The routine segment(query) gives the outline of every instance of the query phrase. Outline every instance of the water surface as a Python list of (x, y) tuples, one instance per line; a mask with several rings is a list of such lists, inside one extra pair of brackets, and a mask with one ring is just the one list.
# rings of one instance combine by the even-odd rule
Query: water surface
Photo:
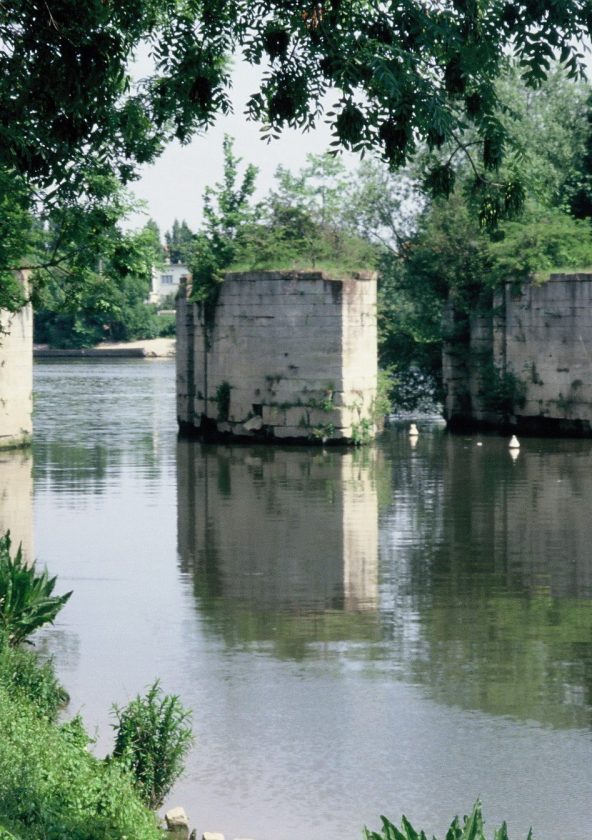
[[(43, 634), (40, 646), (54, 653), (61, 677), (72, 694), (71, 712), (81, 709), (103, 755), (112, 745), (110, 703), (123, 703), (157, 677), (193, 709), (197, 743), (169, 804), (183, 803), (196, 827), (259, 840), (337, 840), (360, 837), (364, 823), (376, 828), (381, 812), (397, 820), (402, 812), (429, 832), (441, 832), (453, 816), (481, 796), (490, 829), (506, 818), (513, 838), (525, 835), (530, 824), (542, 840), (588, 840), (592, 823), (592, 514), (592, 441), (526, 439), (515, 462), (503, 437), (451, 437), (438, 422), (420, 422), (420, 438), (413, 449), (404, 425), (392, 427), (376, 446), (361, 451), (215, 446), (177, 440), (174, 410), (174, 370), (171, 361), (109, 361), (39, 363), (35, 369), (34, 553), (74, 594), (55, 628)], [(26, 521), (29, 489), (24, 479), (20, 508)]]

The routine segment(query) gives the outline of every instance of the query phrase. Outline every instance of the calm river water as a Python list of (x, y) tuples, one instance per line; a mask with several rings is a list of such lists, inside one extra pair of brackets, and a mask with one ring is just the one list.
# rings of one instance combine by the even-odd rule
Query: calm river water
[[(514, 840), (532, 828), (538, 840), (590, 840), (592, 823), (592, 441), (527, 439), (514, 463), (503, 437), (451, 437), (439, 422), (420, 422), (420, 438), (412, 449), (403, 424), (388, 431), (376, 446), (361, 451), (215, 446), (176, 440), (173, 362), (139, 361), (40, 363), (35, 369), (34, 554), (75, 595), (39, 644), (52, 653), (72, 699), (71, 712), (81, 710), (102, 754), (111, 747), (110, 704), (123, 703), (158, 677), (193, 710), (196, 741), (186, 773), (167, 804), (183, 804), (197, 828), (261, 840), (357, 840), (364, 824), (377, 829), (381, 812), (398, 822), (401, 812), (427, 831), (441, 833), (456, 812), (466, 812), (480, 796), (490, 831), (506, 818)], [(21, 528), (27, 529), (27, 459), (20, 455), (21, 480)]]

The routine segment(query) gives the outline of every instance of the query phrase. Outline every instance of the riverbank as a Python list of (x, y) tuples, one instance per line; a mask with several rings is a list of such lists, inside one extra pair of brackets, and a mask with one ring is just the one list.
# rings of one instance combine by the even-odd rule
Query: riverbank
[(33, 345), (33, 357), (37, 359), (56, 358), (170, 358), (175, 356), (176, 342), (175, 338), (158, 338), (131, 342), (106, 342), (90, 348), (73, 348), (69, 349), (51, 348), (46, 345)]
[(3, 646), (0, 650), (0, 723), (4, 737), (0, 741), (0, 836), (5, 840), (36, 840), (41, 837), (67, 837), (73, 840), (96, 840), (107, 837), (127, 837), (131, 840), (160, 840), (162, 836), (156, 815), (141, 803), (130, 773), (118, 761), (97, 759), (87, 749), (93, 738), (85, 732), (79, 715), (65, 723), (58, 722), (58, 712), (67, 696), (57, 681), (50, 661), (42, 664), (33, 652)]

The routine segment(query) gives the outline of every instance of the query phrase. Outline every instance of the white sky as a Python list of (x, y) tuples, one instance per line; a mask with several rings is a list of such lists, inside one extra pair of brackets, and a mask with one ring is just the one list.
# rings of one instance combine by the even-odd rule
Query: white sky
[[(257, 181), (257, 198), (266, 193), (273, 183), (273, 176), (279, 163), (294, 171), (304, 165), (307, 153), (321, 154), (327, 151), (331, 138), (330, 129), (321, 118), (316, 129), (305, 133), (293, 130), (285, 130), (280, 138), (267, 143), (260, 138), (260, 124), (247, 121), (243, 113), (248, 97), (258, 89), (261, 69), (240, 63), (235, 72), (231, 96), (235, 112), (228, 116), (221, 116), (213, 127), (184, 147), (177, 142), (172, 143), (154, 164), (142, 168), (140, 180), (131, 185), (132, 192), (147, 204), (146, 215), (135, 214), (128, 220), (131, 227), (141, 227), (150, 216), (158, 223), (162, 234), (171, 227), (174, 219), (185, 220), (194, 231), (200, 225), (203, 188), (221, 180), (223, 163), (222, 143), (225, 132), (235, 138), (235, 153), (243, 158), (242, 167), (251, 162), (260, 169)], [(351, 154), (343, 154), (343, 161), (354, 169), (360, 158)], [(148, 70), (143, 59), (137, 65), (140, 71)]]

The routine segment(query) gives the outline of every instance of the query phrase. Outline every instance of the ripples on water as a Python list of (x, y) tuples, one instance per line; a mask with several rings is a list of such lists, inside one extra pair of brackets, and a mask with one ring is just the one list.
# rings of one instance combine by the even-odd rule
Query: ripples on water
[[(167, 361), (110, 362), (43, 363), (35, 367), (34, 553), (74, 594), (56, 627), (43, 635), (39, 644), (55, 655), (60, 674), (92, 729), (97, 727), (97, 751), (110, 749), (109, 704), (124, 702), (157, 676), (193, 708), (197, 744), (172, 800), (183, 803), (198, 827), (263, 840), (360, 837), (363, 823), (376, 826), (380, 812), (397, 819), (402, 811), (430, 831), (441, 832), (453, 815), (481, 796), (490, 829), (506, 817), (515, 838), (533, 824), (536, 838), (587, 840), (591, 823), (592, 581), (591, 541), (592, 442), (525, 440), (515, 463), (502, 437), (451, 437), (439, 423), (424, 421), (416, 448), (411, 447), (404, 424), (395, 424), (375, 447), (357, 451), (211, 446), (176, 439), (173, 365)], [(30, 528), (30, 460), (6, 456), (0, 474), (4, 489), (3, 511), (25, 535)]]

